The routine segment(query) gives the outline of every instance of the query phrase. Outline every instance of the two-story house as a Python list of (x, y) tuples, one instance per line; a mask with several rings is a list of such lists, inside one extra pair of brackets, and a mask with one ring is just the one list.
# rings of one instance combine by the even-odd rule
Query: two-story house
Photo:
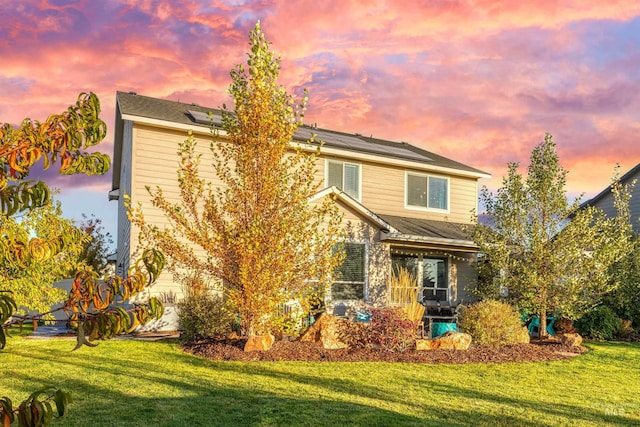
[[(490, 177), (484, 172), (409, 144), (382, 140), (357, 134), (350, 134), (304, 126), (299, 128), (292, 143), (301, 143), (314, 151), (317, 147), (306, 143), (312, 133), (324, 142), (317, 160), (317, 178), (323, 189), (315, 196), (316, 201), (332, 193), (344, 216), (344, 225), (348, 237), (345, 243), (346, 258), (341, 269), (341, 278), (330, 287), (327, 297), (328, 309), (385, 304), (387, 282), (394, 267), (405, 266), (417, 277), (422, 288), (421, 295), (426, 304), (453, 304), (470, 299), (465, 293), (465, 286), (476, 278), (473, 267), (477, 254), (477, 246), (470, 240), (467, 226), (471, 225), (472, 211), (477, 208), (479, 179)], [(211, 124), (220, 124), (220, 111), (195, 105), (147, 97), (131, 93), (118, 92), (117, 97), (112, 189), (109, 199), (118, 200), (117, 273), (122, 275), (129, 266), (131, 257), (137, 244), (137, 230), (131, 227), (123, 203), (123, 194), (129, 194), (134, 204), (141, 203), (147, 220), (163, 225), (164, 217), (149, 203), (150, 197), (145, 187), (160, 185), (166, 197), (177, 197), (178, 144), (186, 139), (188, 131), (192, 131), (202, 155), (201, 176), (219, 184), (212, 171), (207, 176), (206, 165), (210, 163)], [(169, 273), (163, 273), (152, 293), (170, 292), (181, 293), (180, 286), (174, 283)], [(224, 138), (224, 133), (220, 132), (217, 138)]]

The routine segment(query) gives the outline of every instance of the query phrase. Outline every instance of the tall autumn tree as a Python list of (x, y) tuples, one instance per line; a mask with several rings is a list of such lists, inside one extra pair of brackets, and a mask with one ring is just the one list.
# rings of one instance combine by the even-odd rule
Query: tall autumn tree
[(316, 154), (303, 152), (302, 148), (292, 145), (295, 130), (301, 124), (308, 97), (298, 101), (276, 82), (281, 68), (279, 58), (271, 51), (258, 22), (250, 34), (250, 49), (246, 70), (241, 64), (231, 71), (232, 82), (229, 91), (233, 99), (234, 110), (222, 109), (222, 127), (228, 138), (213, 138), (211, 148), (213, 156), (212, 170), (223, 184), (215, 188), (199, 175), (200, 157), (195, 152), (195, 139), (191, 136), (180, 146), (178, 178), (180, 200), (174, 203), (167, 199), (160, 188), (150, 190), (153, 205), (161, 209), (167, 220), (167, 226), (158, 227), (146, 221), (140, 207), (130, 209), (131, 222), (139, 227), (144, 244), (160, 248), (167, 256), (168, 266), (184, 280), (206, 277), (222, 281), (225, 297), (240, 316), (243, 330), (248, 335), (268, 333), (282, 328), (281, 317), (282, 304), (294, 298), (304, 301), (318, 288), (323, 289), (340, 259), (340, 254), (332, 254), (332, 248), (338, 238), (341, 219), (334, 203), (327, 199), (318, 204), (310, 203), (321, 183), (314, 181)]
[(474, 230), (474, 238), (484, 256), (484, 262), (479, 263), (480, 276), (486, 278), (480, 296), (495, 297), (506, 290), (509, 296), (522, 310), (540, 317), (540, 337), (546, 336), (547, 315), (554, 314), (574, 319), (599, 302), (615, 285), (609, 279), (609, 268), (628, 251), (630, 225), (623, 191), (619, 186), (614, 189), (619, 216), (607, 219), (602, 211), (593, 207), (580, 208), (578, 199), (569, 204), (565, 188), (567, 172), (561, 165), (551, 135), (547, 134), (544, 141), (533, 150), (526, 178), (519, 174), (517, 162), (509, 164), (508, 173), (496, 195), (483, 188), (480, 197), (491, 222), (490, 226), (477, 225)]

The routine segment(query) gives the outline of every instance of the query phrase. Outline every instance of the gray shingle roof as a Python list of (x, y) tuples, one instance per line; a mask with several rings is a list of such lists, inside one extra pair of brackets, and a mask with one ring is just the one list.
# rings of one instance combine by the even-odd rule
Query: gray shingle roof
[[(602, 191), (591, 199), (586, 201), (582, 203), (580, 207), (583, 208), (587, 206), (592, 206), (605, 197), (610, 194), (612, 189), (610, 184)], [(640, 163), (639, 163), (619, 178), (620, 184), (629, 184), (636, 175), (636, 174), (640, 172)]]
[(471, 241), (470, 237), (471, 225), (461, 224), (449, 222), (433, 220), (403, 217), (390, 215), (378, 214), (378, 216), (388, 223), (402, 234), (409, 236), (421, 236), (440, 239), (448, 239), (466, 241)]
[[(294, 140), (306, 141), (311, 133), (316, 133), (326, 146), (387, 157), (415, 161), (434, 166), (489, 176), (487, 173), (404, 142), (394, 142), (355, 134), (351, 134), (307, 126), (302, 126), (296, 134)], [(160, 120), (185, 125), (191, 125), (209, 127), (209, 123), (202, 119), (202, 114), (210, 112), (214, 115), (220, 115), (221, 111), (217, 109), (191, 104), (155, 98), (124, 92), (117, 92), (117, 103), (120, 114)]]

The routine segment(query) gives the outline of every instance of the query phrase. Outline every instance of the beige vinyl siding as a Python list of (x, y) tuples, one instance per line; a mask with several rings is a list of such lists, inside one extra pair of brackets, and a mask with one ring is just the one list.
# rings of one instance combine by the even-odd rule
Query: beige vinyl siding
[[(177, 179), (177, 171), (179, 164), (178, 152), (180, 143), (186, 140), (188, 136), (185, 131), (164, 129), (136, 124), (133, 129), (133, 157), (136, 167), (133, 173), (130, 195), (134, 205), (141, 203), (146, 220), (162, 228), (167, 222), (165, 217), (161, 210), (151, 205), (151, 196), (145, 187), (149, 186), (153, 191), (157, 186), (161, 188), (166, 199), (171, 202), (176, 202), (180, 200)], [(197, 143), (196, 152), (202, 155), (199, 169), (200, 177), (217, 185), (222, 184), (215, 174), (211, 165), (213, 157), (210, 149), (211, 137), (207, 135), (194, 135)], [(174, 282), (171, 274), (165, 270), (151, 291), (151, 295), (158, 295), (163, 292), (174, 292), (181, 298), (182, 290), (180, 285)], [(134, 227), (131, 232), (131, 246), (137, 249), (139, 231)]]
[[(449, 212), (440, 212), (405, 208), (405, 172), (409, 169), (368, 162), (357, 162), (351, 159), (343, 159), (333, 156), (320, 158), (316, 163), (319, 170), (324, 169), (325, 159), (347, 161), (361, 164), (361, 203), (375, 213), (417, 218), (422, 218), (459, 223), (471, 223), (471, 211), (477, 208), (477, 179), (469, 178), (433, 173), (432, 175), (438, 177), (444, 177), (449, 179)], [(317, 179), (325, 179), (324, 172), (317, 174)], [(424, 171), (411, 170), (424, 175)]]
[[(177, 154), (180, 145), (188, 136), (185, 130), (175, 130), (152, 126), (126, 122), (129, 128), (124, 140), (120, 205), (125, 193), (130, 195), (134, 206), (141, 202), (145, 219), (161, 227), (167, 222), (161, 211), (150, 204), (150, 196), (146, 188), (160, 186), (165, 197), (170, 201), (179, 201), (176, 171), (180, 160)], [(405, 168), (370, 162), (358, 162), (361, 166), (361, 203), (375, 213), (465, 223), (470, 221), (471, 212), (477, 205), (477, 179), (449, 176), (449, 213), (430, 212), (405, 208)], [(347, 213), (348, 231), (365, 239), (369, 243), (370, 255), (378, 261), (370, 263), (368, 281), (368, 300), (377, 302), (382, 296), (388, 273), (388, 268), (378, 268), (382, 265), (389, 265), (389, 246), (378, 241), (377, 231), (370, 224), (364, 223), (355, 215)], [(210, 150), (211, 136), (207, 134), (195, 134), (198, 152), (201, 156), (200, 176), (214, 185), (223, 185), (211, 168), (212, 156)], [(138, 245), (138, 230), (132, 228), (128, 240), (129, 226), (125, 216), (122, 223), (128, 226), (119, 228), (123, 242), (130, 242), (132, 250), (120, 251), (121, 247), (119, 242), (119, 257), (133, 256)], [(165, 271), (151, 291), (154, 296), (167, 291), (175, 292), (181, 297), (181, 287), (174, 282), (170, 273)], [(325, 187), (325, 158), (354, 162), (354, 159), (321, 156), (317, 159), (315, 178), (321, 189)], [(127, 177), (131, 165), (136, 165), (131, 172), (131, 180)]]
[(121, 160), (120, 179), (120, 196), (118, 199), (118, 230), (116, 256), (116, 274), (125, 276), (130, 264), (131, 225), (126, 213), (123, 194), (130, 194), (131, 190), (131, 184), (132, 156), (131, 143), (133, 123), (129, 121), (124, 122), (123, 137), (123, 148)]

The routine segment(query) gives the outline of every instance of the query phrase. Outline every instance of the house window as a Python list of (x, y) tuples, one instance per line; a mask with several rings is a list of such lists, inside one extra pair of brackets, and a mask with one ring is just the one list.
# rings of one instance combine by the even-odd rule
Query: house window
[(358, 164), (329, 160), (327, 163), (327, 172), (326, 181), (328, 187), (335, 186), (356, 200), (360, 201), (360, 165)]
[(448, 302), (451, 298), (451, 292), (448, 277), (448, 267), (446, 258), (433, 258), (420, 255), (416, 256), (400, 255), (394, 255), (392, 258), (392, 269), (395, 275), (401, 267), (407, 269), (417, 280), (421, 287), (420, 293), (423, 304), (429, 301), (440, 302)]
[(331, 296), (333, 300), (343, 300), (364, 299), (365, 278), (366, 276), (365, 272), (366, 252), (365, 244), (357, 243), (342, 243), (333, 250), (343, 250), (345, 255), (343, 263), (335, 270), (336, 280), (331, 286)]
[(437, 210), (448, 210), (449, 178), (407, 172), (406, 177), (406, 205), (409, 207), (414, 207)]
[(449, 301), (449, 289), (446, 265), (445, 259), (423, 258), (422, 263), (422, 274), (423, 296), (423, 301)]

